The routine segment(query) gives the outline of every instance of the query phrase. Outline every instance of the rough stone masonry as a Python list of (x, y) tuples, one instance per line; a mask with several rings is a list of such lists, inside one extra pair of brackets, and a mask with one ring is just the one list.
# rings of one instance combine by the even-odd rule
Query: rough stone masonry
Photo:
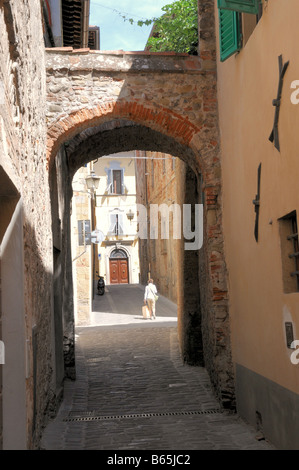
[[(24, 249), (24, 260), (20, 259), (20, 272), (24, 271), (24, 307), (18, 312), (25, 324), (24, 337), (20, 338), (20, 345), (25, 341), (28, 348), (28, 368), (26, 374), (26, 396), (23, 403), (26, 407), (28, 448), (34, 446), (33, 441), (38, 438), (41, 424), (44, 418), (44, 411), (53, 396), (53, 355), (51, 335), (51, 276), (52, 268), (51, 221), (50, 199), (46, 161), (46, 126), (45, 115), (46, 93), (46, 80), (41, 12), (40, 3), (33, 0), (12, 0), (8, 1), (0, 0), (0, 79), (2, 94), (0, 106), (0, 159), (1, 171), (14, 187), (22, 208), (23, 225), (22, 242)], [(38, 356), (33, 353), (33, 328), (37, 333), (37, 342)], [(0, 313), (0, 324), (5, 321), (5, 315), (11, 315), (11, 307)], [(1, 210), (1, 226), (7, 222), (7, 214)], [(1, 265), (1, 276), (8, 275), (9, 267)], [(6, 197), (1, 179), (1, 198)], [(7, 354), (10, 354), (11, 345), (6, 344)], [(0, 436), (1, 434), (2, 411), (0, 417)], [(13, 394), (17, 391), (13, 387), (9, 394)]]
[[(198, 57), (172, 53), (103, 52), (63, 48), (59, 49), (47, 49), (46, 54), (47, 82), (47, 113), (48, 135), (47, 149), (48, 167), (52, 166), (60, 146), (66, 142), (69, 146), (68, 161), (73, 172), (88, 160), (101, 157), (101, 142), (106, 141), (105, 148), (106, 154), (115, 152), (115, 143), (121, 130), (131, 123), (131, 131), (139, 125), (140, 136), (145, 129), (149, 130), (149, 139), (155, 140), (156, 136), (176, 143), (180, 149), (180, 155), (204, 181), (203, 189), (205, 196), (205, 239), (203, 252), (200, 256), (200, 272), (201, 308), (205, 361), (218, 394), (225, 406), (233, 406), (233, 386), (230, 347), (226, 276), (223, 243), (221, 207), (221, 173), (218, 140), (218, 125), (215, 71), (202, 65), (203, 61)], [(88, 146), (91, 137), (89, 129), (94, 128), (92, 138), (98, 135), (97, 155), (92, 151), (87, 155), (86, 149), (94, 146)], [(74, 142), (78, 135), (82, 151), (76, 154), (78, 147)], [(110, 124), (110, 132), (107, 138), (107, 128)], [(116, 151), (123, 150), (120, 145)]]

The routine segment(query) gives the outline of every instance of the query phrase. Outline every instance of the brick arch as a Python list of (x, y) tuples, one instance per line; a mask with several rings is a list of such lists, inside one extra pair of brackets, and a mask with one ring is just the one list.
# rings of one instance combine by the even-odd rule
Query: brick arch
[[(131, 124), (117, 127), (106, 128), (101, 126), (94, 128), (82, 133), (69, 142), (67, 148), (68, 162), (70, 174), (73, 175), (77, 170), (88, 162), (109, 154), (118, 153), (124, 151), (138, 150), (147, 151), (157, 151), (172, 155), (181, 159), (197, 173), (201, 171), (198, 165), (196, 155), (190, 147), (180, 144), (172, 138), (144, 126)], [(94, 129), (98, 132), (89, 132)]]
[(89, 109), (84, 108), (71, 113), (53, 124), (48, 128), (47, 143), (47, 161), (49, 168), (52, 164), (61, 144), (87, 128), (95, 126), (102, 122), (113, 119), (128, 119), (137, 124), (141, 124), (175, 139), (177, 142), (186, 146), (190, 146), (193, 137), (200, 132), (202, 128), (191, 123), (188, 118), (181, 115), (169, 109), (155, 105), (151, 106), (142, 102), (134, 101), (135, 102), (120, 100), (116, 101), (98, 104), (95, 108)]
[[(200, 293), (202, 308), (201, 312), (203, 336), (203, 346), (205, 353), (206, 366), (216, 391), (225, 407), (234, 407), (234, 396), (233, 375), (230, 348), (228, 297), (226, 278), (226, 269), (223, 242), (221, 196), (221, 176), (216, 124), (207, 116), (202, 116), (203, 121), (196, 125), (187, 117), (167, 108), (144, 101), (134, 101), (118, 100), (100, 104), (93, 108), (77, 110), (55, 122), (49, 127), (48, 136), (48, 166), (51, 166), (60, 147), (65, 141), (71, 141), (71, 155), (68, 154), (69, 170), (72, 174), (76, 167), (75, 156), (86, 147), (88, 140), (93, 147), (92, 135), (88, 135), (81, 148), (75, 144), (75, 137), (103, 125), (107, 125), (115, 120), (130, 121), (137, 132), (141, 129), (150, 131), (152, 135), (159, 134), (167, 140), (166, 145), (172, 140), (181, 150), (181, 155), (176, 155), (181, 158), (185, 149), (190, 151), (185, 161), (189, 164), (193, 158), (197, 172), (200, 168), (204, 180), (205, 218), (204, 249), (200, 255)], [(128, 125), (107, 132), (129, 132)], [(99, 146), (103, 146), (103, 141), (99, 139)], [(99, 132), (104, 137), (105, 129)], [(148, 148), (140, 148), (140, 150), (151, 150)], [(108, 148), (111, 143), (108, 136)]]

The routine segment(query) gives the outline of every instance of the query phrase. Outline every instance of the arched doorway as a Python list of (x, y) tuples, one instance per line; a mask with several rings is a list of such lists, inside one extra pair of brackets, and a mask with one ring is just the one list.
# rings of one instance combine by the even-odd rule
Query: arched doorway
[[(160, 151), (179, 158), (191, 169), (181, 187), (184, 204), (192, 204), (203, 203), (204, 211), (204, 236), (202, 249), (196, 254), (182, 249), (182, 287), (178, 300), (178, 331), (183, 360), (189, 363), (202, 363), (202, 357), (212, 380), (216, 392), (226, 407), (230, 407), (235, 398), (232, 379), (229, 328), (229, 320), (226, 299), (225, 264), (223, 258), (220, 194), (221, 190), (220, 183), (211, 180), (213, 172), (207, 172), (205, 168), (206, 161), (204, 157), (207, 149), (201, 148), (201, 152), (181, 143), (177, 140), (147, 126), (114, 117), (111, 121), (102, 122), (99, 118), (97, 123), (82, 132), (79, 127), (77, 134), (61, 146), (55, 159), (65, 159), (67, 174), (61, 179), (70, 183), (77, 170), (81, 167), (106, 155), (135, 150), (144, 151)], [(72, 332), (74, 324), (70, 317), (69, 331)], [(120, 284), (118, 276), (111, 284)], [(109, 255), (106, 264), (109, 271)], [(117, 247), (115, 241), (112, 250)], [(110, 273), (106, 279), (109, 281)]]
[[(145, 118), (142, 123), (135, 112), (122, 115), (123, 106), (119, 105), (111, 108), (108, 114), (94, 113), (93, 118), (84, 117), (84, 123), (78, 114), (77, 124), (73, 122), (74, 113), (64, 127), (57, 123), (49, 129), (49, 146), (48, 160), (50, 168), (59, 154), (64, 154), (66, 173), (62, 180), (71, 182), (74, 175), (79, 168), (106, 155), (134, 150), (163, 152), (179, 158), (188, 165), (195, 175), (194, 179), (188, 176), (182, 186), (185, 204), (203, 202), (203, 248), (193, 255), (183, 250), (182, 274), (184, 280), (178, 301), (178, 332), (184, 361), (192, 363), (201, 361), (202, 356), (217, 394), (225, 407), (234, 406), (234, 386), (230, 346), (229, 319), (225, 265), (223, 245), (221, 193), (220, 167), (216, 137), (213, 141), (207, 139), (207, 135), (199, 129), (197, 135), (186, 142), (174, 132), (169, 136), (171, 132)], [(69, 330), (73, 330), (73, 323), (70, 316)], [(202, 348), (197, 346), (201, 341), (202, 336)]]
[(126, 253), (123, 249), (117, 248), (111, 252), (109, 259), (110, 283), (111, 284), (129, 284), (129, 279), (128, 258)]

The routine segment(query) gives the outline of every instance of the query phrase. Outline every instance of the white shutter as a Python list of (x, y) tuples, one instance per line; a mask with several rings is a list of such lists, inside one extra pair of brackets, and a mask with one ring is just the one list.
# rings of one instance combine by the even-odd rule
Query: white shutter
[(118, 225), (119, 233), (117, 234), (122, 235), (125, 233), (124, 230), (123, 218), (123, 214), (118, 214)]
[(116, 235), (116, 224), (117, 220), (116, 218), (116, 214), (110, 214), (110, 225), (109, 229), (108, 234), (112, 235)]
[(112, 192), (112, 171), (114, 170), (110, 169), (108, 170), (107, 179), (107, 184), (106, 193), (107, 191), (110, 195)]
[(124, 169), (122, 169), (121, 174), (121, 194), (125, 194), (126, 193), (126, 189), (124, 181)]

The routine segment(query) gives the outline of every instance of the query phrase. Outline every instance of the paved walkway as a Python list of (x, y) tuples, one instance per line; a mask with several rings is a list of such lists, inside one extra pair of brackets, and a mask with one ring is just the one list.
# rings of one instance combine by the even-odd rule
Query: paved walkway
[(141, 313), (143, 286), (111, 286), (103, 297), (96, 296), (91, 325), (78, 327), (76, 331), (77, 380), (65, 382), (65, 396), (57, 417), (49, 423), (44, 432), (41, 448), (51, 450), (89, 449), (126, 451), (151, 450), (161, 451), (170, 450), (264, 450), (273, 448), (265, 441), (258, 441), (255, 437), (255, 431), (236, 416), (221, 411), (211, 389), (206, 369), (184, 365), (180, 358), (176, 324), (176, 306), (161, 296), (157, 305), (157, 320), (143, 320)]

